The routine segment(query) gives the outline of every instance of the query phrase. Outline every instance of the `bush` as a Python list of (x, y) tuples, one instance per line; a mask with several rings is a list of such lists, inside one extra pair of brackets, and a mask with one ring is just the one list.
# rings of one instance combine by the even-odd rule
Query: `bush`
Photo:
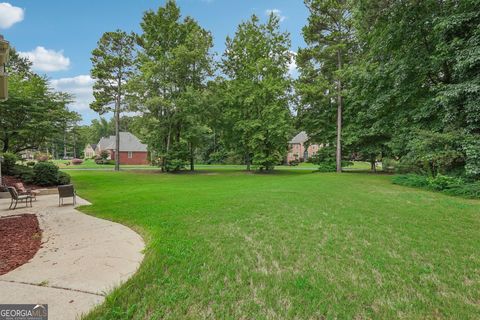
[(393, 183), (395, 184), (412, 187), (426, 188), (429, 184), (428, 177), (420, 175), (412, 174), (408, 174), (406, 175), (402, 175), (394, 176), (392, 180)]
[(1, 170), (2, 174), (9, 175), (11, 175), (12, 174), (17, 161), (18, 161), (18, 156), (12, 153), (7, 152), (2, 155), (4, 159), (2, 164), (1, 165)]
[(172, 159), (166, 162), (168, 163), (165, 166), (164, 170), (168, 172), (177, 172), (182, 170), (185, 169), (186, 165), (188, 164), (187, 161), (180, 159)]
[(321, 172), (335, 172), (336, 170), (336, 164), (335, 162), (327, 161), (326, 162), (322, 162), (318, 163), (318, 171)]
[[(317, 163), (319, 167), (318, 166), (318, 171), (321, 172), (336, 172), (336, 162), (334, 161), (325, 161), (323, 162)], [(342, 161), (342, 168), (345, 168), (349, 166), (353, 165), (353, 162), (347, 161)]]
[(14, 169), (12, 171), (12, 175), (16, 178), (20, 179), (21, 180), (25, 183), (29, 184), (33, 183), (34, 179), (34, 173), (32, 168), (27, 166), (19, 165), (15, 165)]
[(434, 191), (439, 191), (450, 195), (471, 198), (480, 198), (480, 181), (469, 182), (457, 177), (438, 175), (434, 178), (420, 175), (410, 174), (406, 175), (395, 176), (391, 181), (395, 184), (412, 187), (416, 187)]
[(397, 165), (397, 161), (396, 161), (393, 159), (387, 158), (383, 158), (382, 161), (382, 170), (385, 172), (391, 173), (395, 172)]
[(32, 167), (37, 163), (34, 161), (27, 161), (26, 164), (27, 166)]
[(49, 162), (39, 162), (33, 167), (34, 175), (34, 183), (41, 186), (52, 186), (57, 184), (58, 180), (59, 170), (57, 166), (53, 163)]
[(219, 151), (213, 152), (209, 155), (209, 157), (207, 161), (208, 164), (223, 164), (225, 161), (228, 155), (224, 150)]
[(428, 178), (428, 185), (430, 189), (437, 191), (442, 191), (450, 188), (454, 186), (460, 185), (464, 184), (462, 179), (438, 174), (435, 178)]
[(452, 186), (448, 189), (444, 191), (446, 193), (450, 195), (463, 197), (468, 198), (480, 199), (480, 181), (477, 181), (477, 182), (461, 184)]
[(465, 170), (467, 176), (473, 178), (480, 179), (480, 141), (473, 134), (465, 139), (463, 145), (463, 149), (465, 153), (466, 157), (466, 161)]
[(81, 165), (83, 162), (83, 160), (81, 159), (72, 159), (71, 162), (73, 165)]
[(299, 164), (299, 160), (295, 159), (296, 160), (292, 160), (287, 164), (290, 166), (298, 166)]
[(57, 184), (59, 185), (63, 185), (70, 184), (71, 179), (69, 175), (67, 173), (60, 171), (58, 173), (57, 180)]
[(104, 160), (107, 160), (110, 155), (110, 153), (106, 150), (104, 150), (100, 152), (100, 158)]
[(113, 160), (103, 159), (99, 158), (101, 159), (96, 159), (95, 162), (96, 164), (101, 165), (110, 165), (115, 164), (115, 161)]

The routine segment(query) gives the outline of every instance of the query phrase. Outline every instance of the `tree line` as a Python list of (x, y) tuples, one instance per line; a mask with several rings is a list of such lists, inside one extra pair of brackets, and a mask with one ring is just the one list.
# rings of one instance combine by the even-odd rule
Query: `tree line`
[[(281, 163), (287, 150), (287, 142), (293, 131), (293, 118), (290, 110), (292, 80), (288, 73), (288, 66), (292, 59), (290, 51), (290, 34), (280, 31), (280, 19), (272, 14), (264, 24), (255, 15), (239, 25), (234, 36), (226, 39), (226, 49), (219, 59), (214, 59), (212, 34), (203, 28), (191, 17), (182, 18), (179, 8), (174, 1), (169, 1), (157, 10), (145, 12), (141, 24), (141, 34), (129, 34), (120, 30), (105, 33), (92, 53), (92, 75), (96, 80), (94, 87), (95, 100), (90, 107), (100, 113), (113, 111), (115, 119), (119, 120), (120, 113), (127, 110), (139, 113), (143, 129), (140, 135), (147, 144), (157, 164), (165, 171), (176, 171), (188, 166), (193, 170), (196, 159), (220, 162), (231, 156), (246, 164), (248, 171), (253, 165), (262, 170), (271, 170), (276, 165)], [(117, 129), (121, 124), (116, 120)]]
[[(217, 162), (233, 155), (249, 169), (251, 165), (267, 170), (282, 162), (290, 138), (296, 130), (306, 130), (310, 138), (309, 142), (324, 145), (315, 161), (332, 164), (332, 169), (342, 171), (342, 161), (362, 160), (371, 162), (374, 171), (376, 161), (391, 162), (406, 170), (427, 172), (431, 174), (453, 172), (478, 176), (480, 160), (479, 131), (479, 22), (478, 1), (445, 1), (399, 2), (368, 0), (356, 1), (304, 0), (310, 16), (302, 31), (306, 44), (294, 57), (290, 50), (290, 34), (281, 31), (279, 18), (272, 14), (264, 24), (255, 15), (240, 24), (232, 38), (225, 39), (226, 49), (217, 60), (212, 52), (212, 35), (190, 17), (182, 18), (178, 6), (171, 0), (156, 11), (146, 12), (141, 23), (142, 33), (130, 34), (120, 31), (104, 34), (92, 56), (92, 73), (98, 80), (95, 86), (97, 100), (91, 107), (116, 105), (115, 110), (138, 111), (142, 116), (144, 136), (164, 171), (177, 170), (189, 164), (193, 171), (195, 157), (200, 149)], [(299, 73), (298, 79), (292, 79), (288, 73), (288, 65), (295, 57)], [(123, 47), (128, 53), (120, 51), (118, 39), (123, 39)], [(124, 77), (120, 82), (119, 71)]]
[[(334, 170), (341, 171), (344, 161), (357, 160), (369, 161), (375, 171), (375, 162), (392, 163), (400, 170), (425, 173), (463, 175), (475, 178), (480, 177), (480, 27), (479, 0), (443, 1), (426, 0), (419, 2), (376, 0), (304, 0), (309, 15), (302, 32), (306, 46), (292, 54), (289, 33), (282, 30), (279, 18), (272, 14), (265, 22), (254, 15), (237, 26), (235, 33), (226, 39), (224, 53), (213, 53), (213, 36), (192, 17), (183, 17), (174, 0), (155, 10), (146, 11), (140, 23), (141, 32), (134, 34), (119, 30), (105, 33), (92, 53), (92, 76), (95, 80), (93, 109), (101, 114), (114, 111), (113, 120), (96, 120), (89, 126), (78, 126), (78, 115), (65, 109), (72, 97), (49, 90), (46, 79), (31, 72), (29, 62), (13, 54), (10, 66), (10, 100), (0, 103), (1, 143), (3, 151), (19, 152), (23, 149), (41, 146), (60, 154), (67, 144), (77, 154), (78, 145), (98, 141), (100, 135), (111, 135), (126, 128), (148, 144), (154, 162), (167, 172), (189, 167), (193, 171), (195, 162), (216, 163), (240, 163), (263, 170), (269, 170), (284, 161), (289, 139), (300, 130), (308, 132), (309, 142), (323, 145), (314, 161)], [(288, 68), (293, 58), (297, 62), (298, 78), (291, 78)], [(124, 111), (134, 112), (135, 116), (121, 117)]]
[[(475, 178), (480, 177), (480, 13), (478, 0), (452, 1), (395, 1), (371, 0), (349, 1), (305, 0), (310, 16), (303, 32), (307, 47), (299, 50), (297, 58), (300, 76), (296, 84), (296, 91), (300, 100), (296, 121), (299, 126), (304, 126), (313, 141), (321, 142), (342, 151), (342, 160), (354, 159), (370, 161), (374, 170), (376, 160), (393, 160), (401, 171), (426, 173), (434, 176), (438, 174), (464, 175)], [(326, 148), (321, 156), (325, 161), (334, 156), (334, 150)]]

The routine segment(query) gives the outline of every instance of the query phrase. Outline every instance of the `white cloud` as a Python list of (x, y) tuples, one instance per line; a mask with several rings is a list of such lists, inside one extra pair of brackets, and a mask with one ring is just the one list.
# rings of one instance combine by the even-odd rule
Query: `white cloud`
[(265, 12), (266, 15), (269, 16), (272, 14), (278, 17), (280, 22), (283, 22), (286, 18), (286, 16), (282, 15), (282, 14), (281, 10), (277, 9), (267, 9)]
[(24, 10), (21, 8), (13, 6), (9, 3), (3, 2), (4, 3), (0, 3), (0, 28), (5, 29), (9, 28), (14, 24), (23, 20), (24, 18)]
[(56, 71), (67, 70), (70, 65), (70, 59), (64, 56), (62, 51), (57, 51), (38, 46), (34, 50), (27, 52), (18, 52), (21, 56), (29, 59), (33, 64), (33, 69), (40, 71), (51, 72)]
[(93, 93), (93, 89), (94, 79), (91, 78), (90, 75), (80, 75), (75, 77), (55, 79), (50, 81), (51, 87), (57, 91), (67, 92), (74, 96), (74, 101), (70, 107), (75, 111), (84, 111), (89, 110), (89, 104), (94, 100)]

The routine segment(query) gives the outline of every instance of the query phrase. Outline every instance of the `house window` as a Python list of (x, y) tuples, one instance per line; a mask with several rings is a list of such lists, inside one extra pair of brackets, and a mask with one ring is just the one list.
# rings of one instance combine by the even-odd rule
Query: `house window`
[(133, 156), (133, 154), (130, 150), (128, 153), (128, 157), (130, 160)]

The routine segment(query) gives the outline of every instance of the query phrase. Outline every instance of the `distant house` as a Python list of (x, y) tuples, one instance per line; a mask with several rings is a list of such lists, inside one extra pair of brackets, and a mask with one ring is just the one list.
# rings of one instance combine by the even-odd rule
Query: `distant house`
[[(120, 132), (120, 151), (119, 156), (120, 164), (139, 165), (148, 164), (148, 156), (147, 145), (141, 143), (139, 139), (131, 133), (127, 132)], [(95, 151), (95, 155), (100, 155), (102, 151), (106, 150), (109, 154), (109, 159), (115, 159), (115, 136), (108, 137), (102, 137), (96, 146)]]
[(312, 144), (308, 145), (308, 148), (305, 148), (305, 145), (308, 140), (308, 136), (304, 130), (295, 136), (289, 143), (289, 151), (287, 155), (287, 164), (294, 160), (301, 162), (307, 161), (311, 157), (317, 154), (319, 149), (321, 146), (317, 144)]
[(97, 145), (95, 144), (87, 144), (84, 150), (84, 158), (91, 158), (95, 156), (96, 154), (95, 150)]

